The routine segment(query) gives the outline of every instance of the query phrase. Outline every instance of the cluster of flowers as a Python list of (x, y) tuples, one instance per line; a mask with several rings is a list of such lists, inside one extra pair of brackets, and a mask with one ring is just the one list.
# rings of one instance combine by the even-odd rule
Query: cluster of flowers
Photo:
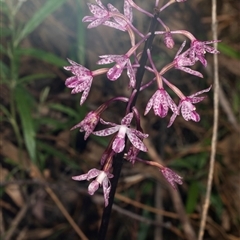
[[(147, 152), (147, 148), (142, 141), (149, 136), (143, 132), (140, 123), (140, 119), (138, 109), (131, 104), (137, 91), (142, 91), (153, 83), (157, 83), (157, 89), (148, 102), (145, 109), (144, 115), (146, 115), (152, 107), (155, 115), (164, 118), (168, 113), (169, 109), (173, 112), (169, 122), (168, 127), (172, 125), (176, 117), (181, 114), (186, 121), (192, 120), (196, 122), (200, 121), (200, 117), (196, 110), (195, 104), (203, 100), (205, 96), (198, 96), (209, 91), (211, 87), (207, 88), (189, 96), (185, 96), (178, 88), (163, 77), (166, 72), (173, 68), (180, 70), (199, 77), (203, 77), (201, 73), (189, 68), (199, 61), (206, 67), (207, 63), (205, 57), (206, 52), (217, 54), (219, 51), (208, 45), (217, 41), (202, 41), (198, 40), (190, 33), (184, 30), (171, 31), (158, 17), (157, 20), (165, 31), (155, 31), (153, 35), (162, 35), (167, 48), (173, 48), (174, 45), (173, 34), (179, 34), (183, 35), (191, 41), (190, 46), (186, 51), (182, 52), (187, 41), (184, 41), (172, 62), (163, 67), (161, 70), (157, 70), (155, 65), (152, 59), (150, 49), (147, 50), (147, 54), (150, 65), (145, 67), (146, 70), (152, 72), (155, 76), (151, 81), (137, 88), (137, 84), (136, 73), (139, 67), (139, 47), (150, 37), (151, 33), (143, 34), (133, 26), (133, 8), (152, 18), (155, 16), (141, 8), (131, 0), (124, 0), (124, 11), (122, 13), (109, 3), (106, 8), (100, 0), (96, 0), (96, 4), (88, 3), (89, 10), (93, 15), (84, 17), (82, 22), (89, 22), (88, 28), (92, 28), (103, 25), (129, 33), (131, 43), (131, 47), (128, 52), (122, 55), (105, 55), (99, 56), (100, 60), (96, 63), (102, 65), (114, 63), (116, 64), (109, 68), (102, 68), (95, 70), (90, 70), (72, 60), (68, 60), (71, 65), (64, 67), (66, 70), (71, 71), (74, 76), (68, 78), (65, 83), (68, 88), (72, 88), (71, 94), (82, 93), (80, 105), (84, 103), (88, 96), (94, 76), (105, 74), (110, 81), (117, 81), (125, 69), (129, 78), (129, 86), (132, 90), (130, 97), (116, 97), (109, 100), (94, 111), (89, 112), (83, 120), (71, 129), (80, 128), (81, 132), (85, 132), (85, 140), (92, 134), (99, 136), (108, 136), (115, 133), (101, 159), (101, 170), (96, 169), (92, 169), (87, 173), (72, 178), (79, 181), (95, 179), (90, 183), (88, 190), (90, 195), (94, 194), (97, 189), (101, 186), (103, 187), (105, 206), (107, 206), (111, 185), (109, 179), (114, 177), (112, 173), (112, 163), (114, 155), (119, 153), (125, 151), (124, 158), (134, 164), (137, 161), (157, 167), (169, 183), (175, 188), (176, 184), (182, 184), (182, 178), (172, 170), (153, 161), (149, 161), (143, 160), (137, 157), (139, 151)], [(104, 121), (100, 116), (109, 106), (114, 101), (121, 101), (127, 104), (125, 116), (122, 119), (120, 124)], [(175, 2), (182, 2), (185, 0), (170, 0), (167, 4), (158, 9), (159, 0), (156, 0), (155, 7), (160, 12)], [(165, 87), (170, 88), (180, 99), (178, 106), (176, 104), (168, 93)], [(111, 127), (98, 131), (94, 131), (99, 122), (104, 125), (108, 125)], [(134, 118), (136, 127), (132, 128), (130, 125)], [(126, 142), (127, 138), (130, 142), (130, 147), (126, 150), (127, 146)], [(140, 38), (139, 42), (135, 43), (136, 37)]]

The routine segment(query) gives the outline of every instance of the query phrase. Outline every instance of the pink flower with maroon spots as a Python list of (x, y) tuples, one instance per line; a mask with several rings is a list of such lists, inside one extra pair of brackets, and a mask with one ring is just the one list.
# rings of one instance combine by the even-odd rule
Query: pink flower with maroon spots
[[(84, 22), (90, 22), (90, 25), (89, 23), (88, 28), (92, 28), (97, 27), (100, 25), (104, 25), (110, 27), (123, 31), (127, 30), (126, 29), (126, 23), (124, 26), (123, 21), (125, 21), (116, 17), (115, 18), (113, 13), (119, 13), (119, 12), (113, 5), (109, 4), (108, 5), (108, 9), (102, 4), (101, 0), (96, 0), (97, 5), (95, 4), (88, 3), (88, 5), (90, 12), (94, 15), (92, 16), (86, 16), (81, 20)], [(115, 21), (108, 21), (113, 17)], [(118, 21), (115, 20), (117, 20), (118, 18)]]
[(189, 55), (190, 59), (195, 60), (199, 60), (206, 68), (207, 64), (207, 61), (204, 56), (206, 53), (207, 52), (214, 54), (218, 54), (220, 52), (214, 48), (210, 46), (207, 45), (210, 44), (215, 43), (220, 41), (218, 40), (208, 41), (204, 41), (194, 40), (191, 42), (191, 47), (189, 53)]
[[(133, 164), (135, 163), (137, 155), (139, 154), (140, 150), (133, 145), (131, 145), (127, 153), (126, 155), (125, 153), (125, 159), (126, 159), (132, 163)], [(143, 138), (140, 138), (140, 140), (143, 140)], [(147, 136), (148, 135), (145, 135), (145, 139)]]
[(95, 4), (88, 3), (88, 5), (90, 12), (94, 15), (92, 16), (86, 16), (81, 20), (84, 22), (91, 22), (88, 26), (88, 28), (93, 28), (98, 26), (102, 24), (107, 21), (110, 17), (108, 9), (104, 6), (100, 0), (96, 0), (97, 5)]
[[(130, 5), (127, 0), (125, 0), (124, 3), (124, 13), (125, 17), (129, 20), (130, 23), (132, 23), (133, 17), (132, 11), (132, 7)], [(125, 19), (119, 17), (113, 16), (113, 18), (119, 26), (119, 30), (121, 30), (126, 31), (128, 27), (128, 22), (124, 20)], [(110, 4), (107, 5), (109, 10), (113, 13), (115, 12), (116, 13), (120, 13), (119, 10), (112, 5)]]
[(97, 189), (98, 191), (99, 186), (101, 186), (103, 187), (103, 191), (105, 203), (105, 208), (108, 204), (109, 195), (111, 188), (111, 184), (109, 178), (111, 178), (114, 176), (111, 173), (96, 169), (97, 168), (94, 168), (90, 170), (89, 169), (88, 173), (72, 177), (73, 180), (80, 181), (86, 180), (88, 181), (94, 178), (97, 178), (94, 180), (89, 184), (88, 191), (89, 194), (92, 195), (94, 194)]
[(80, 128), (80, 132), (85, 132), (84, 140), (86, 140), (89, 136), (94, 130), (99, 121), (100, 117), (95, 111), (90, 111), (82, 121), (70, 129), (72, 130), (78, 128)]
[(166, 167), (164, 167), (161, 169), (160, 170), (162, 173), (164, 177), (171, 185), (175, 190), (176, 188), (176, 183), (180, 185), (182, 185), (183, 181), (182, 183), (182, 177), (180, 176), (176, 173), (170, 169)]
[(189, 57), (190, 49), (186, 50), (184, 53), (180, 54), (186, 43), (186, 41), (184, 41), (182, 45), (178, 51), (174, 59), (173, 63), (175, 68), (193, 75), (203, 78), (203, 75), (201, 73), (190, 68), (188, 68), (188, 66), (192, 66), (196, 63), (197, 59)]
[(135, 163), (137, 155), (139, 154), (140, 150), (135, 147), (132, 145), (131, 145), (125, 157), (127, 160), (133, 164)]
[(80, 105), (82, 105), (85, 101), (89, 93), (92, 83), (93, 78), (93, 74), (90, 70), (75, 62), (69, 59), (68, 60), (71, 65), (72, 66), (65, 66), (64, 69), (72, 72), (75, 76), (70, 77), (66, 79), (65, 84), (68, 88), (72, 88), (74, 89), (70, 92), (73, 94), (80, 93), (78, 92), (83, 92), (80, 102)]
[(178, 111), (177, 106), (168, 93), (163, 88), (157, 90), (150, 99), (147, 104), (144, 114), (145, 115), (149, 112), (151, 108), (153, 108), (154, 114), (162, 118), (163, 118), (167, 115), (169, 107), (172, 111), (172, 112), (177, 113)]
[(130, 60), (128, 56), (124, 55), (103, 55), (98, 57), (103, 58), (96, 63), (99, 64), (109, 64), (115, 62), (117, 63), (114, 66), (108, 70), (107, 75), (108, 79), (112, 81), (114, 81), (118, 79), (121, 75), (125, 67), (127, 68), (127, 74), (130, 80), (130, 81), (129, 85), (134, 88), (136, 83), (136, 79), (135, 72), (133, 68)]
[[(186, 121), (192, 120), (196, 122), (199, 122), (200, 120), (200, 115), (195, 111), (196, 109), (197, 108), (193, 105), (203, 100), (206, 97), (196, 97), (199, 95), (203, 93), (207, 92), (211, 89), (211, 85), (209, 88), (205, 89), (187, 97), (184, 96), (180, 101), (180, 102), (178, 106), (178, 113), (181, 109), (181, 113), (183, 117)], [(170, 127), (173, 123), (178, 114), (177, 113), (173, 113), (172, 117), (170, 119), (170, 123), (169, 121), (168, 127)]]
[(105, 120), (100, 119), (100, 122), (103, 124), (112, 126), (113, 127), (102, 130), (93, 132), (94, 135), (101, 136), (108, 136), (114, 133), (118, 132), (117, 135), (114, 140), (112, 146), (112, 150), (113, 148), (114, 152), (119, 153), (123, 151), (125, 146), (125, 136), (127, 135), (128, 139), (129, 139), (133, 146), (142, 151), (147, 152), (147, 148), (146, 147), (140, 139), (142, 139), (148, 137), (148, 134), (145, 134), (135, 129), (129, 128), (131, 122), (133, 117), (133, 113), (129, 113), (122, 119), (121, 124), (122, 125), (118, 125), (114, 123), (108, 122), (103, 121)]

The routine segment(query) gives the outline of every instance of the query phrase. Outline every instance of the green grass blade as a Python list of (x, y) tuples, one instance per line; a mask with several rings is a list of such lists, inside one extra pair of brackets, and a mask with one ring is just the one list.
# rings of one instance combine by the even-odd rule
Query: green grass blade
[(20, 117), (25, 144), (30, 157), (32, 161), (36, 164), (36, 143), (35, 134), (36, 136), (33, 119), (31, 115), (31, 107), (32, 101), (29, 95), (26, 90), (19, 86), (15, 89), (15, 90), (14, 94), (17, 107)]
[(17, 46), (21, 40), (38, 27), (45, 19), (48, 16), (63, 4), (66, 0), (48, 0), (43, 6), (43, 7), (38, 10), (33, 16), (25, 25), (23, 29), (22, 29), (20, 33), (17, 37), (15, 41), (15, 46)]
[(76, 1), (78, 10), (78, 17), (77, 21), (78, 21), (77, 27), (78, 25), (77, 34), (77, 55), (79, 56), (77, 56), (80, 63), (84, 63), (85, 61), (85, 40), (86, 36), (85, 31), (86, 28), (85, 27), (82, 23), (82, 19), (85, 15), (84, 11), (83, 2), (79, 1)]
[(80, 169), (79, 164), (76, 163), (71, 160), (67, 155), (55, 148), (50, 145), (45, 143), (41, 141), (38, 141), (38, 145), (40, 149), (48, 154), (58, 158), (64, 163), (68, 166), (69, 166), (74, 169)]
[[(7, 50), (1, 43), (0, 45), (0, 52), (6, 54), (7, 54)], [(1, 28), (0, 31), (2, 35), (1, 37), (3, 37), (3, 31)]]
[(48, 74), (42, 73), (38, 73), (40, 74), (33, 74), (25, 76), (19, 79), (17, 83), (18, 84), (20, 85), (24, 83), (24, 84), (33, 81), (40, 79), (44, 79), (49, 78), (47, 79), (51, 78), (50, 79), (56, 76), (54, 75), (56, 74), (52, 74), (46, 73)]
[(72, 117), (76, 119), (78, 119), (79, 115), (79, 113), (75, 110), (73, 110), (73, 109), (61, 104), (50, 104), (49, 106), (50, 108), (61, 112), (66, 114), (70, 117)]
[(222, 43), (219, 43), (218, 45), (218, 49), (220, 52), (221, 53), (233, 58), (238, 59), (240, 59), (240, 53), (236, 50), (226, 44)]
[(8, 79), (10, 75), (10, 71), (8, 66), (0, 60), (0, 76), (2, 81), (3, 79), (5, 83)]
[(195, 210), (197, 203), (199, 195), (199, 183), (197, 182), (192, 182), (188, 191), (188, 194), (186, 206), (186, 211), (188, 214), (193, 213), (194, 209)]
[(30, 56), (43, 61), (54, 65), (59, 67), (63, 67), (65, 65), (69, 65), (67, 61), (61, 58), (56, 55), (39, 49), (34, 48), (30, 48), (24, 49), (25, 48), (20, 48), (16, 50), (16, 55), (20, 57), (21, 56)]

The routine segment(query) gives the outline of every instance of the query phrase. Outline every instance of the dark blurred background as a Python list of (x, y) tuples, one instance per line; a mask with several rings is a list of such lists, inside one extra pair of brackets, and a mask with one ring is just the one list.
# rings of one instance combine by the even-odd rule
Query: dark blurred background
[[(1, 181), (0, 218), (0, 227), (1, 239), (33, 240), (42, 239), (52, 240), (57, 239), (81, 239), (81, 231), (90, 239), (96, 240), (104, 205), (101, 189), (90, 197), (87, 192), (88, 182), (75, 182), (71, 180), (72, 176), (85, 173), (92, 168), (100, 168), (99, 160), (110, 138), (91, 137), (86, 141), (82, 140), (84, 135), (76, 130), (70, 132), (70, 128), (82, 120), (87, 113), (112, 97), (122, 95), (129, 96), (127, 75), (123, 74), (120, 81), (111, 82), (104, 76), (94, 78), (90, 94), (84, 105), (80, 108), (79, 101), (82, 94), (71, 95), (64, 82), (71, 74), (62, 68), (68, 64), (66, 57), (94, 70), (100, 66), (96, 65), (99, 55), (110, 54), (123, 54), (131, 47), (127, 34), (103, 26), (88, 30), (86, 23), (82, 23), (82, 18), (90, 14), (86, 1), (76, 0), (29, 0), (25, 1), (9, 0), (1, 0), (0, 4), (1, 18), (1, 59), (0, 63), (1, 79), (0, 91), (1, 109), (0, 177)], [(220, 112), (216, 161), (214, 167), (213, 186), (204, 240), (240, 240), (239, 230), (240, 222), (240, 168), (239, 111), (240, 97), (239, 12), (240, 6), (238, 0), (217, 0), (218, 38), (222, 41), (219, 45)], [(209, 165), (213, 120), (213, 91), (211, 90), (204, 101), (197, 105), (197, 110), (202, 117), (199, 123), (185, 121), (179, 116), (171, 128), (166, 128), (170, 115), (165, 120), (155, 116), (152, 111), (142, 119), (142, 127), (150, 136), (147, 145), (163, 159), (164, 163), (183, 177), (184, 181), (177, 194), (182, 203), (181, 210), (188, 216), (192, 229), (198, 233), (205, 194)], [(123, 167), (108, 231), (107, 239), (152, 240), (172, 240), (189, 239), (183, 227), (184, 223), (176, 208), (176, 203), (167, 183), (158, 170), (138, 163), (133, 164), (126, 162)], [(211, 0), (190, 0), (183, 3), (175, 3), (164, 11), (160, 17), (171, 30), (188, 30), (201, 41), (212, 40), (211, 21)], [(205, 69), (200, 63), (193, 67), (204, 75), (204, 80), (174, 69), (165, 75), (167, 79), (178, 86), (187, 96), (206, 88), (213, 83), (213, 55), (206, 54), (208, 65)], [(173, 59), (184, 38), (175, 34), (175, 46), (172, 50), (166, 49), (160, 36), (154, 39), (153, 57), (159, 70)], [(103, 115), (108, 121), (119, 122), (123, 116), (125, 106), (121, 104), (115, 104)], [(141, 32), (146, 33), (150, 23), (148, 18), (134, 10), (134, 24)], [(137, 103), (139, 110), (142, 114), (149, 99), (155, 91), (156, 85), (153, 85), (142, 93)], [(152, 12), (154, 1), (136, 1), (142, 8)], [(112, 4), (122, 11), (123, 1), (111, 0)], [(147, 73), (144, 79), (145, 83), (152, 79), (152, 75)], [(146, 154), (142, 154), (143, 158), (151, 160)], [(78, 224), (75, 228), (72, 219)]]

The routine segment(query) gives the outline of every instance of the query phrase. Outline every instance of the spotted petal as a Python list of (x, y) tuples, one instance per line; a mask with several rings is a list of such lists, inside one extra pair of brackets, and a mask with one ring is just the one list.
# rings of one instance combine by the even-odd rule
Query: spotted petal
[(135, 72), (130, 61), (128, 61), (127, 64), (127, 74), (129, 78), (130, 81), (129, 86), (133, 88), (135, 88), (136, 83), (136, 79)]
[(114, 140), (112, 145), (112, 149), (113, 149), (115, 153), (119, 153), (123, 151), (125, 146), (125, 139), (121, 137), (119, 137), (117, 136)]
[(127, 134), (128, 137), (130, 141), (133, 145), (133, 146), (142, 151), (147, 152), (147, 148), (146, 147), (143, 143), (131, 130), (132, 129), (128, 129)]
[(75, 180), (80, 181), (85, 180), (89, 180), (96, 177), (97, 176), (98, 176), (101, 171), (95, 168), (94, 168), (92, 169), (91, 169), (88, 173), (76, 176), (73, 176), (72, 179)]
[(108, 15), (108, 12), (104, 6), (102, 4), (102, 7), (97, 6), (97, 5), (89, 3), (87, 3), (88, 6), (90, 11), (94, 16), (98, 18), (102, 18)]
[(100, 119), (100, 122), (105, 125), (116, 126), (118, 125), (115, 123), (105, 121), (102, 119)]
[(161, 171), (166, 180), (170, 183), (173, 188), (176, 189), (176, 183), (180, 185), (182, 185), (183, 181), (182, 183), (182, 177), (180, 176), (176, 173), (170, 169), (166, 167), (165, 166), (162, 170), (161, 168)]
[(133, 15), (132, 8), (128, 1), (129, 0), (124, 0), (124, 14), (129, 20), (131, 23), (133, 20)]
[(131, 122), (133, 117), (133, 113), (132, 112), (128, 114), (122, 119), (121, 124), (124, 125), (129, 126)]
[(116, 126), (109, 128), (98, 131), (93, 132), (94, 135), (101, 136), (107, 136), (112, 134), (118, 131), (120, 127), (118, 124), (117, 126)]

